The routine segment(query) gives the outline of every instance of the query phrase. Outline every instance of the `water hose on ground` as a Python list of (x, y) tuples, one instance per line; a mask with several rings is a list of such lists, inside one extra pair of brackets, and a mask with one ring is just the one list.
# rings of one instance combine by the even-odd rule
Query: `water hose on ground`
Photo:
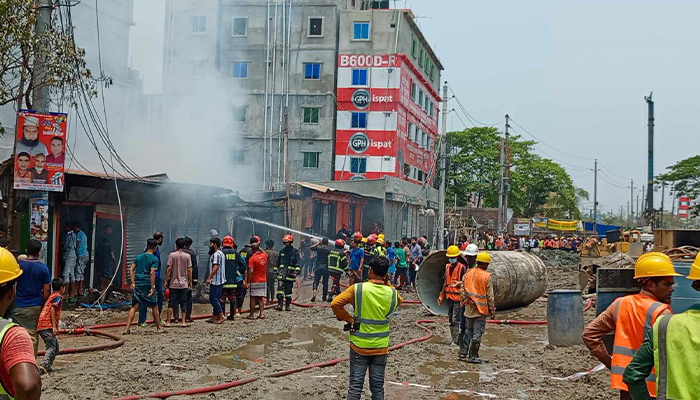
[[(320, 368), (332, 366), (344, 361), (348, 361), (350, 357), (343, 357), (319, 363), (310, 364), (300, 367), (276, 372), (258, 377), (254, 377), (243, 380), (239, 380), (216, 385), (209, 386), (178, 391), (152, 393), (143, 395), (137, 395), (117, 398), (112, 400), (137, 400), (145, 398), (152, 398), (165, 399), (173, 396), (205, 394), (244, 385), (255, 381), (262, 378), (275, 378), (285, 376), (315, 368)], [(434, 323), (438, 321), (424, 319), (416, 321), (417, 326), (426, 332), (427, 335), (388, 347), (390, 351), (398, 350), (405, 346), (429, 340), (433, 335), (432, 331), (422, 324)]]
[[(93, 329), (80, 328), (73, 330), (59, 330), (59, 334), (65, 334), (78, 335), (82, 334), (105, 337), (113, 340), (112, 342), (96, 345), (74, 348), (62, 349), (61, 348), (57, 355), (81, 353), (93, 351), (112, 349), (120, 346), (124, 344), (124, 339), (117, 335)], [(42, 356), (46, 353), (43, 350), (38, 352), (37, 356)]]

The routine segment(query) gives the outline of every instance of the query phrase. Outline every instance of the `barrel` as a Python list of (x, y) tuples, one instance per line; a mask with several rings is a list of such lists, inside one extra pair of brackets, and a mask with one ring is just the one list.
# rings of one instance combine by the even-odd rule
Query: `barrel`
[(675, 277), (674, 291), (672, 295), (672, 301), (671, 305), (672, 309), (675, 314), (685, 312), (694, 304), (700, 303), (700, 293), (691, 287), (693, 281), (686, 278), (689, 275), (692, 262), (688, 262), (674, 261), (674, 267), (677, 273), (684, 275), (681, 277)]
[[(492, 261), (487, 270), (492, 276), (496, 309), (505, 310), (527, 306), (545, 293), (547, 286), (546, 268), (543, 262), (536, 256), (529, 253), (516, 251), (490, 252)], [(434, 315), (447, 315), (448, 309), (447, 301), (441, 306), (437, 306), (437, 299), (443, 287), (445, 268), (448, 262), (445, 251), (438, 251), (432, 253), (424, 259), (417, 273), (416, 280), (417, 293), (422, 304)], [(461, 258), (460, 262), (467, 264), (465, 259)]]
[(548, 292), (547, 311), (547, 322), (548, 338), (549, 344), (559, 346), (569, 346), (581, 344), (584, 325), (583, 314), (583, 303), (581, 297), (581, 291), (577, 290), (565, 290), (561, 289)]

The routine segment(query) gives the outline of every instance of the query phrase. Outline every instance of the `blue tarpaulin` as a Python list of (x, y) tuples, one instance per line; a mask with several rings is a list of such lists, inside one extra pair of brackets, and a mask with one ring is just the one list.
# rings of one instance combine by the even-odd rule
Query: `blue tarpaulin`
[[(603, 239), (606, 235), (607, 230), (608, 231), (621, 229), (621, 226), (598, 224), (597, 225), (597, 229), (598, 237)], [(584, 222), (584, 229), (587, 231), (592, 231), (593, 229), (593, 223), (591, 222)]]

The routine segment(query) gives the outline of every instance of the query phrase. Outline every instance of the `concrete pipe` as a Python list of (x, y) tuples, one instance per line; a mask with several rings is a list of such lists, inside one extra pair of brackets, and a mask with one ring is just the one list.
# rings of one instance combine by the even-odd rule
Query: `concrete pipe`
[[(511, 251), (493, 251), (488, 253), (492, 256), (492, 262), (487, 271), (491, 273), (494, 286), (495, 301), (497, 310), (505, 310), (527, 306), (546, 293), (547, 284), (545, 264), (536, 256), (525, 252)], [(427, 309), (435, 315), (447, 315), (448, 309), (446, 303), (441, 307), (437, 305), (437, 299), (443, 285), (445, 268), (448, 261), (444, 251), (437, 251), (425, 258), (417, 274), (416, 281), (417, 292), (420, 300)], [(466, 260), (461, 260), (466, 266)]]

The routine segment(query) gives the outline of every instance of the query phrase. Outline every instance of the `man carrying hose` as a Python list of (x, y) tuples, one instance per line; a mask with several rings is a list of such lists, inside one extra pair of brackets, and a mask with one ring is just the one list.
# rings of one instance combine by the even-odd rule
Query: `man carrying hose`
[[(656, 379), (658, 398), (671, 399), (700, 399), (700, 369), (697, 361), (700, 356), (700, 343), (697, 339), (697, 333), (700, 329), (700, 304), (694, 304), (685, 313), (661, 316), (648, 333), (633, 359), (628, 365), (623, 374), (623, 381), (629, 386), (629, 393), (634, 400), (651, 400), (646, 385), (646, 380), (652, 373), (652, 369), (656, 370)], [(694, 281), (692, 287), (700, 292), (700, 255), (698, 255), (691, 267), (688, 279)]]
[(343, 272), (347, 271), (347, 259), (345, 251), (344, 252), (345, 243), (343, 239), (337, 239), (335, 242), (335, 248), (331, 250), (328, 256), (328, 272), (333, 281), (330, 293), (327, 299), (330, 302), (333, 298), (341, 293), (340, 288), (340, 282)]
[(460, 302), (461, 302), (460, 290), (464, 276), (467, 270), (466, 266), (457, 261), (460, 254), (458, 246), (453, 245), (448, 247), (446, 252), (449, 262), (445, 268), (443, 288), (438, 297), (438, 305), (442, 307), (443, 301), (447, 300), (449, 322), (451, 337), (451, 344), (459, 345), (459, 330), (461, 314), (460, 312), (461, 308)]
[(466, 318), (466, 333), (464, 337), (464, 345), (468, 352), (468, 363), (481, 364), (482, 360), (479, 357), (479, 353), (482, 336), (485, 332), (487, 315), (495, 319), (495, 302), (493, 286), (491, 274), (485, 271), (491, 262), (491, 256), (486, 252), (480, 252), (476, 257), (476, 266), (468, 270), (464, 277), (463, 288), (461, 292), (462, 304), (465, 308), (464, 314)]
[[(350, 379), (347, 400), (360, 400), (366, 374), (369, 368), (369, 378), (372, 400), (384, 400), (384, 381), (389, 343), (389, 316), (396, 311), (403, 300), (396, 290), (390, 285), (387, 274), (389, 266), (388, 260), (383, 257), (374, 257), (370, 265), (369, 281), (352, 285), (332, 301), (331, 307), (338, 320), (347, 322), (346, 328), (350, 333)], [(354, 316), (347, 312), (344, 308), (348, 304), (353, 305)]]
[[(628, 391), (628, 386), (623, 380), (623, 373), (639, 349), (648, 332), (661, 315), (672, 314), (670, 306), (675, 276), (682, 276), (677, 274), (670, 258), (663, 253), (651, 252), (641, 256), (635, 263), (635, 276), (642, 288), (639, 294), (625, 296), (617, 299), (602, 313), (585, 328), (582, 337), (591, 354), (611, 370), (611, 387), (620, 391), (620, 399), (625, 400), (632, 399)], [(646, 385), (650, 396), (656, 397), (656, 373), (653, 369), (646, 381)], [(612, 332), (616, 333), (611, 357), (603, 342), (603, 337)]]

